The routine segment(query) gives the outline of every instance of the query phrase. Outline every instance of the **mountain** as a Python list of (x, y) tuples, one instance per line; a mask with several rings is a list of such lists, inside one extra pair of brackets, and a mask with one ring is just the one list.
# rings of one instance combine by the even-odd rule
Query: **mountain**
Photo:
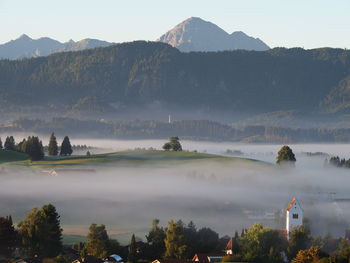
[[(349, 80), (350, 76), (350, 50), (324, 48), (312, 50), (277, 48), (262, 52), (241, 50), (220, 52), (182, 52), (165, 43), (138, 41), (114, 45), (103, 48), (53, 54), (49, 56), (22, 60), (0, 60), (0, 111), (5, 112), (27, 112), (40, 109), (46, 114), (50, 111), (60, 115), (67, 111), (84, 112), (86, 116), (96, 112), (132, 112), (138, 109), (145, 113), (147, 109), (158, 110), (163, 114), (172, 108), (173, 112), (186, 111), (190, 113), (199, 112), (214, 112), (225, 113), (232, 116), (236, 114), (259, 114), (268, 112), (293, 110), (312, 113), (332, 112), (345, 114), (350, 112)], [(338, 93), (346, 95), (339, 98)]]
[(77, 51), (85, 49), (100, 47), (104, 47), (114, 44), (109, 42), (92, 39), (86, 39), (76, 42), (72, 40), (68, 42), (64, 43), (46, 37), (37, 39), (33, 39), (28, 36), (24, 34), (15, 40), (12, 40), (0, 46), (0, 58), (7, 59), (15, 59), (45, 56), (55, 53), (65, 51)]
[(183, 52), (200, 51), (212, 51), (235, 50), (241, 49), (244, 50), (249, 50), (264, 51), (270, 48), (262, 41), (258, 38), (251, 37), (240, 31), (229, 34), (213, 23), (205, 21), (200, 18), (192, 17), (182, 22), (160, 37), (157, 41), (167, 43)]

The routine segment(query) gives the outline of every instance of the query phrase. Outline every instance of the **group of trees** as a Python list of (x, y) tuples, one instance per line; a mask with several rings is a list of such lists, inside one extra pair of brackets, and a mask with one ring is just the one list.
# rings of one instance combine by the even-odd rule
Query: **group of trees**
[(0, 256), (10, 257), (14, 250), (18, 247), (25, 254), (31, 256), (39, 255), (45, 257), (56, 257), (62, 252), (62, 230), (60, 226), (60, 217), (57, 212), (55, 207), (51, 204), (43, 205), (42, 209), (34, 208), (28, 213), (23, 221), (19, 222), (17, 228), (14, 227), (11, 217), (0, 217)]
[[(56, 137), (53, 132), (50, 137), (48, 148), (48, 155), (53, 156), (57, 156), (59, 151)], [(73, 150), (68, 136), (65, 136), (62, 142), (60, 149), (60, 155), (65, 155), (63, 156), (71, 155), (73, 152)]]
[[(146, 242), (138, 241), (134, 234), (128, 246), (121, 246), (118, 241), (109, 237), (105, 225), (91, 224), (86, 242), (73, 245), (74, 249), (80, 253), (81, 258), (93, 257), (104, 258), (112, 254), (119, 254), (130, 263), (140, 263), (162, 258), (187, 260), (192, 258), (195, 253), (207, 253), (222, 254), (229, 239), (228, 237), (220, 238), (216, 232), (206, 227), (198, 229), (192, 221), (187, 226), (181, 221), (169, 220), (167, 227), (160, 227), (158, 219), (154, 219), (150, 230), (146, 237)], [(329, 237), (321, 238), (312, 238), (308, 229), (303, 226), (294, 228), (288, 241), (279, 231), (271, 229), (260, 224), (254, 224), (248, 229), (243, 229), (240, 236), (236, 230), (235, 236), (232, 240), (233, 254), (224, 257), (222, 262), (244, 262), (277, 263), (285, 262), (285, 256), (293, 263), (347, 263), (350, 259), (350, 245), (347, 239), (338, 239), (332, 242), (333, 246), (329, 247)], [(63, 259), (63, 261), (53, 261), (68, 263), (64, 259), (62, 241), (62, 230), (60, 224), (60, 217), (53, 205), (49, 204), (39, 209), (34, 207), (18, 225), (16, 229), (13, 224), (11, 216), (0, 217), (0, 256), (10, 257), (16, 248), (28, 255)]]
[(44, 155), (44, 152), (42, 143), (40, 139), (36, 136), (30, 136), (26, 139), (24, 139), (17, 144), (16, 145), (15, 140), (13, 136), (7, 136), (4, 145), (2, 145), (1, 138), (0, 139), (0, 150), (2, 149), (10, 151), (15, 151), (25, 153), (29, 155), (31, 160), (35, 161), (43, 159)]
[(207, 120), (178, 120), (170, 123), (162, 121), (150, 120), (116, 120), (110, 121), (88, 120), (75, 119), (66, 117), (48, 119), (47, 120), (27, 119), (14, 120), (12, 128), (4, 128), (0, 127), (0, 132), (19, 132), (48, 133), (54, 130), (71, 134), (80, 135), (82, 129), (87, 133), (96, 136), (96, 134), (104, 138), (135, 139), (167, 138), (175, 134), (182, 138), (213, 140), (255, 142), (260, 143), (264, 142), (285, 144), (303, 142), (350, 142), (350, 128), (296, 128), (282, 127), (288, 124), (282, 124), (277, 127), (273, 126), (273, 124), (255, 125), (249, 122), (233, 125)]
[(325, 165), (328, 165), (336, 167), (350, 168), (350, 159), (346, 160), (345, 158), (341, 159), (340, 160), (339, 156), (335, 156), (337, 157), (332, 157), (328, 160), (327, 158), (325, 161)]
[(187, 259), (192, 257), (196, 253), (204, 253), (219, 252), (222, 250), (219, 246), (219, 237), (217, 233), (209, 228), (202, 228), (198, 230), (192, 221), (186, 226), (181, 220), (177, 221), (170, 220), (166, 228), (159, 226), (159, 220), (155, 218), (152, 222), (152, 226), (146, 238), (146, 242), (136, 241), (135, 235), (132, 235), (129, 245), (126, 247), (121, 246), (117, 241), (109, 238), (105, 226), (93, 224), (89, 227), (89, 232), (86, 243), (74, 247), (79, 247), (80, 251), (92, 256), (102, 258), (114, 253), (124, 256), (128, 262), (133, 263), (144, 261), (151, 261), (155, 259), (165, 258), (174, 259)]
[(171, 150), (176, 151), (182, 151), (182, 146), (180, 142), (178, 141), (180, 140), (179, 137), (175, 136), (171, 136), (173, 137), (170, 137), (170, 141), (165, 143), (162, 148), (167, 151)]
[[(348, 78), (350, 65), (350, 52), (346, 50), (325, 48), (312, 50), (276, 48), (263, 52), (247, 51), (243, 50), (219, 52), (199, 52), (183, 53), (163, 43), (139, 41), (120, 44), (104, 48), (56, 54), (38, 59), (32, 59), (12, 61), (0, 60), (0, 78), (2, 82), (2, 90), (1, 99), (12, 105), (24, 106), (49, 104), (61, 109), (89, 108), (89, 103), (83, 103), (96, 93), (96, 100), (101, 102), (92, 108), (108, 109), (107, 104), (118, 100), (130, 107), (143, 103), (147, 105), (155, 101), (159, 101), (165, 104), (176, 104), (180, 107), (192, 107), (196, 109), (221, 109), (232, 112), (256, 111), (269, 112), (287, 109), (303, 110), (311, 112), (320, 110), (320, 104), (335, 111), (342, 105), (341, 109), (347, 105), (346, 88), (339, 84)], [(27, 89), (31, 90), (31, 94), (25, 93)], [(337, 92), (331, 92), (335, 86)], [(68, 101), (73, 101), (68, 105), (64, 105)], [(70, 66), (70, 71), (64, 70)]]
[[(42, 160), (44, 157), (44, 148), (40, 139), (36, 136), (30, 136), (26, 139), (24, 139), (17, 144), (16, 144), (13, 136), (7, 136), (3, 146), (2, 141), (0, 137), (0, 148), (9, 151), (15, 151), (25, 153), (29, 155), (32, 161)], [(58, 154), (59, 149), (57, 143), (56, 137), (52, 132), (50, 139), (48, 147), (48, 155), (54, 156)], [(65, 136), (63, 140), (62, 144), (60, 148), (60, 155), (71, 155), (73, 151), (68, 136)]]

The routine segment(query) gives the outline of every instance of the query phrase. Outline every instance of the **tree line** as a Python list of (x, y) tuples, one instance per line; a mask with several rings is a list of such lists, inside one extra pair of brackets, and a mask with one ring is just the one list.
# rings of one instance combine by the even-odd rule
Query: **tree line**
[[(267, 112), (292, 109), (310, 111), (318, 111), (328, 109), (335, 111), (347, 109), (348, 97), (346, 91), (346, 84), (340, 85), (349, 77), (350, 54), (348, 50), (327, 48), (308, 50), (297, 48), (288, 49), (276, 48), (263, 52), (246, 51), (204, 52), (182, 53), (167, 44), (154, 42), (137, 41), (130, 43), (124, 43), (102, 48), (73, 52), (54, 54), (50, 56), (16, 61), (0, 60), (0, 75), (2, 90), (0, 96), (1, 106), (6, 109), (7, 105), (34, 107), (48, 104), (59, 109), (80, 107), (89, 109), (89, 103), (83, 102), (94, 96), (99, 103), (96, 108), (119, 101), (129, 107), (149, 105), (155, 101), (182, 107), (209, 110), (220, 109), (232, 112), (243, 111)], [(332, 92), (334, 87), (338, 87), (337, 92)]]
[(137, 139), (167, 138), (175, 134), (180, 137), (188, 139), (216, 140), (254, 142), (282, 143), (313, 142), (350, 142), (350, 128), (293, 128), (265, 125), (257, 125), (247, 124), (236, 126), (215, 121), (205, 120), (179, 120), (171, 122), (135, 120), (113, 120), (109, 121), (91, 120), (84, 120), (62, 117), (49, 120), (28, 119), (14, 120), (11, 127), (0, 127), (0, 132), (6, 133), (15, 132), (20, 132), (49, 133), (53, 130), (62, 133), (68, 133), (74, 135), (81, 135), (81, 131), (84, 130), (84, 134), (94, 136), (98, 135), (104, 138)]
[[(42, 160), (45, 156), (44, 152), (44, 148), (42, 142), (38, 136), (28, 136), (28, 138), (23, 140), (18, 143), (16, 143), (13, 136), (7, 136), (3, 145), (2, 141), (0, 137), (0, 150), (13, 151), (24, 153), (28, 154), (31, 160), (34, 161)], [(63, 140), (59, 151), (56, 137), (53, 132), (50, 137), (48, 148), (47, 146), (49, 156), (56, 156), (58, 155), (65, 156), (73, 154), (73, 150), (68, 136), (65, 136)]]
[[(249, 229), (242, 229), (241, 234), (236, 231), (233, 239), (227, 236), (221, 237), (213, 230), (207, 227), (198, 228), (191, 220), (187, 225), (182, 221), (169, 220), (166, 227), (161, 227), (159, 219), (153, 219), (151, 227), (144, 241), (139, 241), (133, 233), (129, 245), (123, 246), (116, 240), (109, 237), (105, 225), (90, 224), (86, 242), (75, 243), (72, 247), (80, 257), (84, 259), (89, 257), (100, 258), (105, 258), (112, 254), (117, 254), (123, 257), (129, 263), (149, 262), (158, 258), (191, 260), (195, 253), (224, 255), (227, 242), (231, 239), (231, 245), (232, 253), (223, 257), (222, 262), (244, 262), (281, 263), (288, 260), (294, 263), (347, 263), (350, 259), (350, 242), (344, 238), (335, 239), (328, 235), (323, 237), (312, 237), (306, 224), (293, 229), (288, 240), (284, 231), (271, 229), (258, 223), (254, 224)], [(65, 254), (62, 242), (62, 229), (60, 223), (60, 217), (55, 207), (51, 203), (39, 208), (33, 208), (15, 228), (11, 216), (0, 217), (0, 256), (11, 258), (15, 250), (20, 254), (32, 257), (51, 258), (53, 263), (69, 263), (69, 257)]]

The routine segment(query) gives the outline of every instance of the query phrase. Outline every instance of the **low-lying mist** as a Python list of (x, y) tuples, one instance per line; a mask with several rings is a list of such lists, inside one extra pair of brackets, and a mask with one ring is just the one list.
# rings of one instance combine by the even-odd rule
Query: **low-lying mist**
[[(297, 161), (296, 168), (284, 169), (258, 162), (235, 161), (231, 162), (208, 161), (174, 162), (161, 161), (147, 165), (143, 164), (120, 163), (90, 166), (96, 172), (59, 172), (58, 177), (42, 173), (42, 169), (8, 164), (0, 175), (0, 209), (2, 216), (11, 214), (15, 221), (20, 221), (32, 207), (50, 203), (55, 205), (61, 217), (61, 221), (66, 234), (73, 233), (85, 234), (90, 223), (106, 224), (107, 228), (114, 234), (135, 232), (141, 234), (148, 231), (152, 218), (159, 218), (164, 226), (168, 219), (181, 219), (186, 222), (193, 220), (198, 227), (209, 226), (222, 235), (233, 235), (235, 230), (248, 227), (255, 222), (261, 222), (273, 228), (285, 228), (283, 219), (273, 219), (274, 215), (279, 213), (282, 218), (287, 205), (293, 197), (299, 197), (305, 216), (309, 219), (312, 231), (316, 235), (330, 233), (334, 236), (343, 236), (345, 231), (349, 227), (350, 209), (350, 194), (348, 190), (350, 179), (350, 170), (345, 169), (324, 167), (325, 155), (311, 157), (304, 152), (322, 152), (346, 158), (350, 158), (349, 145), (289, 145), (296, 154)], [(240, 151), (239, 157), (246, 157), (274, 163), (277, 152), (282, 145), (254, 145), (226, 143), (182, 141), (183, 149), (227, 155), (226, 149)], [(137, 148), (161, 148), (164, 140), (131, 141), (81, 140), (72, 138), (72, 144), (82, 144), (112, 150), (121, 150)]]

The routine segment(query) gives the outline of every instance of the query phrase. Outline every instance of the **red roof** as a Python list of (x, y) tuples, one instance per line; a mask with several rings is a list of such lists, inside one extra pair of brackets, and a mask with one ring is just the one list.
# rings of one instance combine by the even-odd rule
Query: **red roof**
[(288, 211), (292, 208), (294, 204), (297, 200), (296, 198), (293, 198), (291, 202), (288, 206), (286, 210)]
[(159, 263), (157, 262), (162, 263), (191, 263), (191, 261), (189, 261), (178, 259), (159, 259), (155, 260), (151, 263)]
[(192, 261), (197, 262), (204, 263), (208, 263), (209, 261), (208, 256), (209, 258), (212, 257), (223, 257), (226, 255), (222, 254), (195, 254), (192, 260)]
[(233, 250), (233, 245), (236, 240), (236, 238), (230, 238), (226, 246), (226, 250)]

